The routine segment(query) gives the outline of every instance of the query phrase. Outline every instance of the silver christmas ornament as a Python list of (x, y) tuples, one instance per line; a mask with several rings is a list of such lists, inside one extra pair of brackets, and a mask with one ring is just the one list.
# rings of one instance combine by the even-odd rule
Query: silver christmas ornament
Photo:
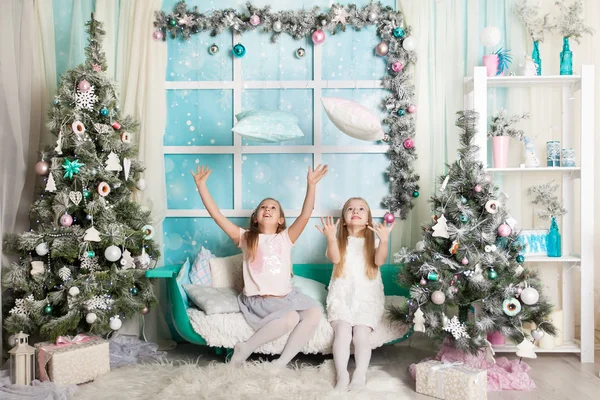
[(212, 55), (217, 54), (219, 51), (219, 47), (215, 44), (214, 44), (209, 47), (209, 53)]
[(279, 21), (275, 21), (273, 24), (273, 30), (276, 32), (281, 32), (282, 28), (282, 23)]
[(303, 48), (298, 48), (296, 51), (296, 56), (299, 58), (303, 58), (305, 55), (305, 49)]
[(371, 22), (373, 22), (377, 20), (378, 16), (376, 12), (370, 12), (368, 16), (368, 20)]

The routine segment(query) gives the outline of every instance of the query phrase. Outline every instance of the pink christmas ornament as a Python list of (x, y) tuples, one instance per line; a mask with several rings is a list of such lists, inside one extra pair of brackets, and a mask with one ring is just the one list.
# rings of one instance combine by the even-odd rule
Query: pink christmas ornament
[(50, 167), (48, 162), (44, 161), (39, 161), (41, 162), (36, 163), (35, 168), (36, 174), (40, 176), (44, 176), (48, 174), (49, 173), (49, 169)]
[(469, 262), (469, 261), (466, 257), (462, 259), (461, 262), (463, 265), (467, 265)]
[(457, 293), (459, 289), (457, 288), (459, 287), (454, 287), (454, 293)]
[(78, 90), (81, 92), (87, 92), (90, 88), (91, 87), (90, 83), (86, 80), (85, 79), (81, 81), (80, 81), (78, 85)]
[(60, 217), (60, 224), (63, 226), (67, 227), (71, 226), (73, 222), (73, 218), (69, 214), (65, 214)]
[(255, 26), (259, 25), (261, 21), (259, 16), (255, 14), (251, 16), (249, 21), (251, 25)]
[(409, 105), (409, 107), (407, 109), (408, 112), (412, 114), (416, 112), (417, 110), (417, 109), (416, 105)]
[(511, 227), (506, 224), (501, 224), (498, 228), (498, 235), (502, 237), (506, 237), (510, 235), (511, 233)]
[(480, 185), (476, 185), (474, 188), (474, 191), (478, 193), (480, 193), (482, 191), (482, 187)]
[(419, 282), (421, 286), (426, 286), (427, 284), (427, 280), (425, 278), (421, 278), (420, 282)]
[(401, 62), (397, 61), (393, 63), (391, 67), (394, 72), (398, 72), (402, 71), (403, 67), (403, 64)]
[(162, 31), (158, 30), (153, 33), (153, 38), (156, 40), (161, 40), (163, 39), (163, 35)]
[(319, 30), (314, 31), (312, 35), (312, 40), (315, 45), (319, 45), (323, 43), (325, 39), (325, 35), (324, 31), (319, 29)]
[(454, 279), (456, 281), (458, 278), (457, 274), (456, 276), (455, 274), (453, 277), (453, 281)]
[(408, 138), (403, 143), (404, 148), (406, 149), (410, 149), (414, 147), (414, 141), (412, 139)]
[(395, 216), (391, 213), (386, 213), (384, 216), (385, 223), (386, 222), (390, 224), (394, 222), (395, 218)]
[(517, 295), (520, 295), (522, 293), (523, 289), (521, 287), (517, 287), (515, 291)]
[(387, 43), (385, 42), (380, 42), (376, 47), (376, 54), (380, 56), (385, 56), (387, 55), (389, 51), (389, 47)]

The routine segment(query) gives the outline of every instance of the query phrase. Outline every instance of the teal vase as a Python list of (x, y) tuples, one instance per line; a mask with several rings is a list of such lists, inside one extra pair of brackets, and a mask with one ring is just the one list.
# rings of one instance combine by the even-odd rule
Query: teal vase
[(560, 75), (573, 75), (572, 64), (572, 51), (570, 50), (568, 37), (563, 37), (563, 48), (560, 54)]
[(549, 257), (561, 257), (562, 253), (561, 248), (561, 237), (555, 217), (552, 217), (551, 225), (548, 233), (546, 239), (547, 252)]
[(539, 42), (534, 40), (533, 45), (532, 58), (537, 67), (536, 68), (538, 77), (539, 76), (541, 76), (542, 72), (542, 64), (539, 52), (539, 50), (538, 46)]

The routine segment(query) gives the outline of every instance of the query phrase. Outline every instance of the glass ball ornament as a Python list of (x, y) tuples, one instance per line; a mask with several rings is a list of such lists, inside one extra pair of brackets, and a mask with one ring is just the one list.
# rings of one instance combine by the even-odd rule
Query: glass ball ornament
[(239, 58), (243, 57), (246, 53), (246, 47), (239, 43), (234, 46), (232, 51), (234, 56), (238, 58)]
[(114, 316), (110, 318), (109, 326), (112, 330), (116, 330), (120, 329), (122, 325), (122, 321), (121, 321), (119, 316), (117, 315)]
[(137, 296), (139, 292), (139, 289), (137, 287), (133, 287), (129, 289), (130, 293), (134, 296)]
[(406, 149), (412, 149), (414, 146), (414, 142), (411, 138), (407, 138), (403, 143), (403, 147)]
[(544, 331), (543, 331), (539, 329), (535, 329), (531, 331), (531, 336), (532, 336), (534, 340), (538, 341), (542, 339), (544, 335)]
[(521, 300), (524, 304), (529, 305), (533, 305), (537, 303), (539, 299), (539, 293), (535, 288), (531, 287), (527, 287), (521, 292), (520, 297)]
[(397, 111), (397, 115), (400, 116), (404, 116), (406, 114), (406, 110), (404, 109), (400, 109)]
[(445, 295), (442, 291), (436, 290), (431, 295), (431, 300), (434, 304), (439, 305), (443, 304), (445, 301)]
[(507, 237), (510, 235), (512, 231), (509, 225), (505, 224), (501, 224), (498, 228), (498, 235), (502, 237)]
[(301, 47), (297, 49), (295, 53), (297, 58), (303, 58), (305, 56), (305, 52), (306, 53), (304, 48)]
[(171, 19), (169, 20), (169, 24), (171, 27), (175, 27), (177, 25), (177, 21), (175, 19)]
[(53, 103), (56, 107), (57, 106), (60, 104), (60, 101), (58, 97), (55, 97), (53, 101)]
[(425, 278), (421, 278), (420, 282), (419, 282), (421, 286), (426, 286), (427, 284), (427, 280)]
[(51, 314), (53, 311), (53, 307), (49, 304), (47, 305), (43, 308), (43, 313), (47, 315)]
[(36, 174), (40, 176), (44, 176), (48, 174), (49, 172), (50, 166), (48, 162), (42, 160), (37, 163), (36, 162), (35, 168)]
[(70, 295), (74, 297), (78, 295), (80, 292), (79, 288), (75, 286), (74, 286), (70, 288), (68, 292), (69, 294)]
[(460, 200), (462, 204), (466, 204), (467, 203), (467, 199), (463, 196), (461, 196)]
[(97, 315), (95, 313), (91, 312), (86, 315), (86, 322), (89, 324), (93, 324), (97, 319)]
[(275, 21), (273, 24), (273, 30), (276, 32), (281, 32), (282, 30), (282, 25), (281, 21)]
[(416, 113), (417, 109), (416, 105), (412, 104), (407, 108), (407, 111), (411, 114), (412, 114)]
[(49, 251), (48, 244), (45, 242), (43, 242), (36, 246), (35, 250), (38, 255), (41, 256), (45, 256)]
[(375, 51), (378, 56), (386, 56), (389, 52), (389, 47), (387, 43), (385, 42), (380, 42), (376, 47)]
[(418, 241), (415, 246), (415, 249), (420, 252), (424, 251), (425, 249), (425, 245), (424, 241)]
[(462, 266), (463, 265), (465, 265), (469, 264), (469, 262), (468, 258), (464, 257), (461, 261)]
[(467, 221), (469, 220), (467, 215), (463, 214), (462, 213), (459, 217), (460, 222), (465, 223), (469, 222)]
[(474, 189), (473, 189), (476, 193), (480, 193), (482, 191), (482, 187), (479, 185), (475, 185)]
[(368, 20), (371, 22), (375, 22), (378, 18), (378, 14), (375, 12), (373, 11), (368, 14)]
[(83, 197), (87, 199), (90, 197), (90, 191), (88, 189), (84, 189), (83, 192)]
[(401, 27), (396, 27), (392, 32), (394, 37), (396, 38), (400, 38), (404, 36), (405, 34), (405, 33), (404, 29), (400, 28)]
[(95, 251), (91, 250), (88, 250), (86, 254), (88, 258), (93, 258), (95, 255)]
[(213, 44), (209, 47), (208, 52), (209, 50), (209, 54), (214, 55), (218, 53), (219, 51), (219, 47), (215, 44)]
[(412, 194), (413, 198), (418, 198), (420, 194), (419, 191), (414, 190)]
[(314, 31), (311, 36), (312, 40), (315, 45), (319, 45), (323, 43), (326, 37), (325, 33), (323, 30), (319, 29)]
[(509, 316), (514, 316), (518, 314), (521, 310), (521, 305), (519, 301), (514, 298), (508, 298), (510, 299), (505, 299), (503, 302), (503, 307), (502, 307), (505, 314)]
[(252, 26), (257, 26), (260, 24), (261, 20), (259, 16), (255, 14), (254, 14), (250, 17), (249, 21)]
[(102, 107), (100, 111), (100, 115), (104, 116), (105, 117), (109, 115), (109, 111), (108, 108), (104, 107)]
[(400, 61), (395, 61), (397, 62), (392, 63), (391, 67), (392, 71), (397, 72), (395, 73), (401, 72), (404, 66), (403, 65)]
[(87, 92), (91, 87), (90, 83), (85, 79), (83, 79), (83, 80), (79, 82), (77, 87), (80, 92)]
[(390, 224), (394, 222), (395, 218), (395, 217), (391, 212), (390, 214), (389, 212), (384, 215), (384, 221)]
[(93, 218), (94, 217), (90, 214), (87, 214), (86, 217), (87, 220), (91, 221)]
[(403, 40), (402, 45), (403, 48), (408, 51), (412, 51), (415, 50), (416, 46), (416, 40), (411, 36), (412, 37), (407, 37)]
[(162, 40), (164, 36), (162, 32), (163, 31), (157, 30), (153, 32), (153, 39), (156, 40)]
[(146, 189), (147, 185), (145, 180), (144, 178), (140, 178), (136, 184), (136, 187), (137, 189), (142, 191)]
[(59, 221), (62, 226), (67, 227), (71, 226), (73, 222), (73, 218), (72, 216), (68, 214), (65, 214), (61, 216)]
[(520, 264), (521, 264), (525, 261), (525, 257), (523, 255), (519, 255), (516, 257), (516, 261)]
[(326, 26), (328, 22), (326, 21), (328, 20), (325, 19), (321, 20), (321, 24), (322, 26)]
[(115, 262), (121, 258), (122, 253), (120, 248), (114, 245), (111, 245), (105, 249), (104, 255), (107, 260), (111, 262)]
[(145, 307), (140, 310), (141, 314), (146, 315), (150, 312), (150, 311), (149, 307)]
[(496, 271), (492, 268), (488, 273), (488, 277), (490, 280), (494, 280), (497, 279), (498, 275)]

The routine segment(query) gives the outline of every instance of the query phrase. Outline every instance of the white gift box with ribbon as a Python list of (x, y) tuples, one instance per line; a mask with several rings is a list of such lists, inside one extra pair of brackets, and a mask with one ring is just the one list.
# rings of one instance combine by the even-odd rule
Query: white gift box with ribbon
[(453, 363), (443, 363), (439, 361), (432, 360), (430, 361), (422, 362), (416, 365), (416, 392), (433, 397), (448, 400), (487, 400), (487, 371), (468, 367), (459, 362)]

